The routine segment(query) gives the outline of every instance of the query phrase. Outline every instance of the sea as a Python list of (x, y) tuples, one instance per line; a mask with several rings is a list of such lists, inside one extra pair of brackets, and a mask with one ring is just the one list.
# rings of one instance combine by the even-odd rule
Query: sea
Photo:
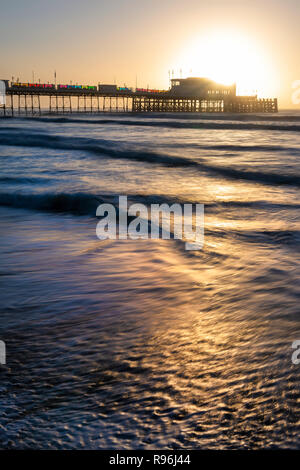
[[(300, 449), (300, 355), (297, 351), (300, 347), (300, 112), (283, 111), (273, 115), (155, 114), (89, 114), (0, 118), (0, 287), (1, 305), (0, 338), (6, 348), (6, 364), (0, 365), (0, 449)], [(190, 252), (181, 239), (99, 239), (96, 234), (98, 204), (118, 204), (119, 196), (127, 196), (129, 203), (158, 204), (204, 204), (204, 247)]]

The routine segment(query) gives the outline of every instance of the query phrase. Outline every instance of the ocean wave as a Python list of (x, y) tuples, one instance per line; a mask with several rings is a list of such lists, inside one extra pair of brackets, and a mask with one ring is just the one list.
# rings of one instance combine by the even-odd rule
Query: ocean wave
[(97, 206), (104, 202), (108, 202), (108, 199), (102, 199), (97, 196), (84, 193), (66, 194), (68, 193), (48, 194), (34, 194), (0, 193), (0, 205), (9, 207), (26, 209), (55, 212), (61, 212), (82, 215), (95, 215)]
[(300, 210), (300, 204), (290, 203), (280, 203), (262, 200), (244, 201), (229, 200), (227, 201), (219, 201), (205, 204), (206, 209), (210, 209), (210, 212), (215, 212), (224, 209), (239, 209), (243, 208), (248, 209), (265, 209), (274, 211), (275, 210)]
[(208, 172), (215, 175), (230, 179), (237, 180), (241, 180), (250, 182), (266, 184), (273, 185), (288, 185), (293, 186), (300, 187), (300, 175), (296, 174), (279, 174), (260, 171), (244, 170), (207, 164), (205, 163), (199, 163), (199, 168)]
[[(141, 150), (125, 149), (116, 148), (116, 143), (111, 141), (97, 139), (93, 139), (55, 136), (46, 134), (24, 133), (19, 132), (6, 135), (0, 135), (0, 145), (8, 146), (27, 147), (34, 147), (51, 149), (56, 150), (81, 151), (86, 151), (101, 156), (106, 156), (112, 158), (124, 159), (153, 163), (157, 163), (175, 166), (185, 166), (196, 165), (193, 161), (185, 158), (170, 156), (158, 153)], [(115, 148), (112, 147), (114, 144)]]
[[(83, 192), (71, 193), (22, 193), (0, 192), (0, 206), (29, 209), (44, 211), (70, 213), (76, 215), (84, 215), (95, 216), (98, 205), (104, 203), (111, 203), (118, 211), (119, 194), (96, 194)], [(257, 200), (255, 201), (221, 201), (204, 204), (206, 214), (212, 214), (223, 210), (238, 209), (264, 209), (268, 211), (283, 210), (299, 210), (300, 204), (293, 204), (273, 203), (269, 201)], [(149, 207), (153, 204), (195, 204), (203, 202), (188, 198), (177, 197), (161, 194), (127, 194), (128, 204), (137, 203), (141, 203)]]
[[(41, 194), (15, 193), (10, 193), (0, 192), (0, 206), (55, 212), (70, 213), (76, 215), (84, 215), (95, 216), (98, 205), (105, 203), (111, 203), (118, 211), (119, 195), (115, 194), (107, 194), (101, 195), (81, 192), (73, 193), (45, 193)], [(160, 204), (164, 203), (171, 204), (177, 202), (181, 202), (177, 199), (162, 195), (138, 195), (132, 194), (128, 196), (128, 203), (142, 203), (149, 207), (152, 204)]]
[[(25, 122), (29, 120), (45, 122), (57, 122), (61, 123), (84, 122), (91, 123), (105, 119), (109, 116), (110, 118), (121, 119), (127, 118), (151, 120), (162, 120), (164, 119), (182, 121), (190, 120), (199, 121), (224, 121), (247, 122), (300, 122), (300, 114), (283, 114), (280, 112), (277, 114), (258, 114), (252, 113), (248, 114), (238, 113), (154, 113), (141, 113), (135, 114), (131, 112), (126, 113), (114, 112), (101, 112), (99, 113), (90, 114), (84, 113), (73, 113), (72, 116), (61, 115), (46, 113), (42, 116), (18, 116), (14, 118)], [(12, 116), (3, 116), (2, 120), (11, 120)], [(90, 118), (81, 118), (82, 114)]]
[(300, 175), (296, 174), (279, 174), (261, 171), (244, 170), (222, 166), (212, 165), (187, 158), (159, 153), (151, 152), (140, 149), (121, 149), (117, 147), (115, 142), (110, 141), (82, 138), (55, 136), (44, 134), (24, 134), (16, 133), (8, 135), (0, 135), (0, 145), (44, 148), (58, 150), (81, 151), (86, 151), (94, 154), (98, 156), (105, 156), (110, 158), (125, 159), (148, 163), (161, 164), (169, 166), (189, 167), (193, 167), (200, 171), (230, 179), (256, 182), (264, 184), (300, 186)]
[(133, 119), (104, 119), (96, 120), (80, 119), (56, 118), (54, 122), (63, 124), (64, 123), (77, 123), (93, 125), (94, 124), (108, 125), (131, 126), (154, 127), (185, 129), (194, 129), (239, 130), (260, 130), (275, 131), (300, 132), (300, 125), (289, 125), (279, 124), (278, 122), (267, 124), (266, 123), (262, 124), (256, 121), (255, 123), (247, 121), (227, 122), (222, 121), (206, 122), (204, 120), (200, 122), (186, 122), (171, 120), (165, 121), (161, 120)]
[(200, 129), (213, 130), (258, 130), (277, 131), (300, 132), (300, 126), (296, 125), (288, 125), (288, 126), (276, 124), (240, 123), (226, 122), (197, 122), (163, 121), (120, 120), (107, 119), (96, 122), (94, 121), (86, 121), (86, 123), (106, 124), (113, 125), (134, 126), (167, 128), (184, 129), (195, 129), (202, 130)]
[[(232, 144), (200, 144), (196, 142), (183, 143), (177, 142), (173, 144), (169, 142), (166, 144), (160, 144), (161, 147), (174, 148), (195, 148), (201, 150), (212, 150), (230, 152), (272, 152), (276, 153), (280, 152), (298, 155), (300, 154), (300, 148), (283, 145), (262, 145), (264, 144), (256, 145)], [(15, 141), (18, 146), (18, 140), (15, 140), (15, 135), (13, 135), (12, 143), (9, 143), (9, 136), (5, 136), (5, 133), (14, 133), (19, 136), (23, 135), (30, 138), (31, 136), (45, 138), (51, 137), (60, 138), (59, 136), (50, 136), (47, 134), (39, 134), (40, 130), (38, 129), (30, 134), (28, 134), (26, 130), (17, 126), (11, 127), (0, 127), (0, 146), (3, 134), (6, 138), (1, 145), (13, 145)], [(102, 139), (94, 141), (99, 144), (114, 145), (116, 142)], [(60, 119), (67, 119), (65, 118), (57, 118)], [(24, 146), (27, 144), (24, 141)], [(85, 139), (86, 141), (91, 139)], [(44, 146), (43, 142), (41, 145)], [(35, 139), (34, 146), (36, 141)]]
[(49, 179), (45, 177), (41, 177), (29, 176), (28, 177), (24, 176), (20, 177), (16, 176), (0, 176), (0, 185), (1, 183), (8, 184), (41, 184), (48, 183)]
[(253, 145), (225, 144), (209, 145), (195, 144), (195, 148), (206, 150), (213, 150), (231, 152), (272, 152), (276, 153), (281, 152), (288, 153), (292, 153), (295, 155), (300, 155), (300, 149), (295, 147), (282, 146), (278, 145)]
[[(280, 116), (280, 118), (276, 118), (269, 116), (265, 119), (260, 116), (252, 120), (237, 118), (232, 116), (210, 119), (201, 115), (197, 118), (198, 122), (183, 122), (186, 120), (177, 115), (177, 120), (169, 118), (171, 116), (159, 116), (160, 119), (155, 119), (155, 116), (141, 115), (138, 120), (136, 117), (129, 119), (106, 118), (98, 119), (75, 118), (61, 117), (40, 117), (26, 118), (26, 120), (32, 119), (36, 122), (41, 122), (65, 124), (111, 125), (128, 126), (156, 127), (167, 128), (185, 129), (238, 130), (258, 130), (296, 132), (300, 132), (300, 125), (295, 124), (287, 125), (282, 124), (282, 122), (299, 122), (300, 120), (298, 117), (288, 117)], [(187, 116), (186, 121), (195, 121), (191, 116)]]

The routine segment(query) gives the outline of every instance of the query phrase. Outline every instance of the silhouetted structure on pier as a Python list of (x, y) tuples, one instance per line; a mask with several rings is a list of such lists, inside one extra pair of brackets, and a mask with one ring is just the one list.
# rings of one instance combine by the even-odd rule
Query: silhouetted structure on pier
[[(251, 96), (237, 96), (236, 91), (236, 84), (226, 86), (205, 78), (172, 79), (170, 89), (166, 90), (121, 87), (107, 84), (91, 85), (58, 85), (50, 84), (10, 82), (6, 80), (6, 105), (2, 108), (4, 114), (9, 115), (22, 114), (29, 115), (41, 114), (42, 112), (53, 113), (92, 112), (133, 112), (137, 113), (144, 112), (186, 112), (199, 113), (204, 112), (259, 113), (274, 113), (278, 111), (277, 99), (258, 99), (257, 95)], [(47, 99), (47, 106), (41, 106), (41, 99)]]

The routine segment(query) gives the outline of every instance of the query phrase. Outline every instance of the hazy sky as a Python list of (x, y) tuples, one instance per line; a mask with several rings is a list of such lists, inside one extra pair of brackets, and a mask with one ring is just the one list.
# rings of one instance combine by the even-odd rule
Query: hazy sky
[(19, 77), (21, 81), (32, 81), (32, 70), (36, 80), (53, 82), (56, 68), (58, 83), (80, 83), (91, 84), (116, 82), (120, 85), (135, 86), (136, 76), (139, 87), (168, 88), (168, 70), (174, 70), (174, 75), (179, 75), (182, 68), (182, 76), (195, 75), (206, 76), (210, 74), (217, 78), (230, 78), (234, 73), (243, 90), (243, 84), (268, 96), (278, 96), (281, 107), (292, 108), (292, 83), (300, 79), (300, 0), (294, 0), (138, 0), (19, 0), (9, 1), (0, 0), (0, 78)]

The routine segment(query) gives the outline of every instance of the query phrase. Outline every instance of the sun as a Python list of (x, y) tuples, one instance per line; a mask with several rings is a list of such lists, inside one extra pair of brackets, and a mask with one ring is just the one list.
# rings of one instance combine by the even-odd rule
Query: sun
[(184, 76), (196, 76), (209, 78), (219, 83), (226, 84), (237, 83), (237, 94), (264, 94), (268, 96), (272, 90), (270, 90), (270, 84), (274, 83), (274, 72), (267, 56), (262, 47), (253, 40), (241, 34), (225, 31), (205, 35), (193, 40), (192, 44), (188, 45), (183, 52), (182, 56), (179, 60), (178, 65)]

